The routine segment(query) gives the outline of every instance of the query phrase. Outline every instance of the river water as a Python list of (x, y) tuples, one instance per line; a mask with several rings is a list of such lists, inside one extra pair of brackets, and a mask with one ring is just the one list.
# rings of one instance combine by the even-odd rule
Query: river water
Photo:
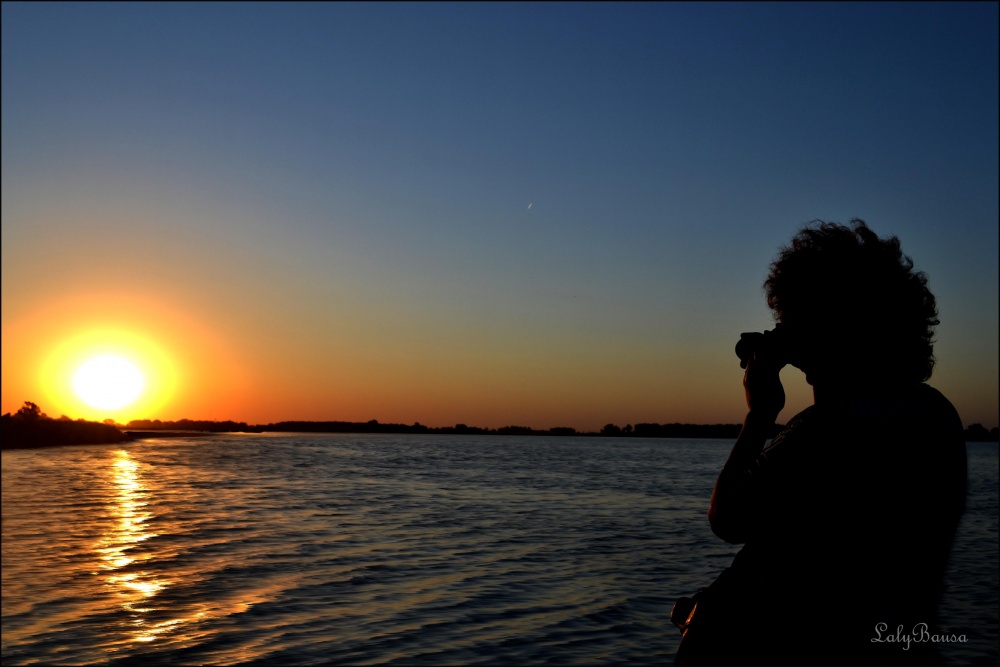
[[(243, 434), (139, 441), (116, 445), (8, 451), (2, 453), (2, 653), (3, 665), (124, 664), (407, 664), (671, 664), (680, 636), (667, 619), (673, 600), (711, 582), (739, 549), (714, 537), (706, 521), (708, 497), (733, 441), (479, 436)], [(953, 556), (941, 626), (968, 639), (940, 646), (952, 664), (996, 664), (998, 604), (997, 444), (970, 444), (970, 497)]]

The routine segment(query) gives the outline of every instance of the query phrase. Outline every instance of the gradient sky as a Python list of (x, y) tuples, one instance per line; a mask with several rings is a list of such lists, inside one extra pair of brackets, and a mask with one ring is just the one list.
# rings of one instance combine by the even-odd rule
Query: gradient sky
[[(998, 9), (997, 3), (553, 4), (2, 3), (2, 297), (4, 413), (32, 399), (51, 415), (79, 417), (52, 392), (51, 355), (100, 336), (165, 360), (157, 401), (107, 416), (125, 419), (338, 420), (598, 429), (607, 422), (741, 422), (746, 410), (734, 347), (740, 333), (773, 325), (760, 286), (776, 251), (808, 220), (864, 218), (879, 235), (896, 234), (937, 295), (940, 313), (933, 384), (951, 398), (966, 424), (998, 425)], [(801, 373), (788, 367), (785, 420), (812, 401)]]

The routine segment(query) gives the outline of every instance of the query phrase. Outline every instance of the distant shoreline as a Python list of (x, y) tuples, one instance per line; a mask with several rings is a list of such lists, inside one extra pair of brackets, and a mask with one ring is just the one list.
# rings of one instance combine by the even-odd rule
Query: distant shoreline
[(165, 431), (149, 430), (145, 431), (125, 430), (123, 432), (129, 440), (134, 440), (150, 438), (173, 438), (197, 436), (201, 437), (218, 435), (223, 432), (189, 431)]
[[(132, 420), (123, 429), (140, 429), (144, 431), (184, 431), (266, 433), (354, 433), (358, 434), (379, 433), (403, 434), (476, 435), (512, 435), (545, 436), (669, 438), (710, 439), (736, 439), (742, 428), (742, 424), (639, 423), (622, 427), (609, 423), (599, 431), (579, 431), (571, 427), (556, 427), (544, 430), (523, 426), (506, 426), (494, 429), (470, 426), (461, 423), (454, 426), (430, 427), (417, 423), (410, 425), (374, 421), (363, 422), (331, 421), (286, 421), (268, 424), (250, 425), (244, 422), (192, 420), (183, 419), (178, 421)], [(966, 442), (999, 442), (998, 427), (988, 430), (980, 424), (972, 424), (964, 430)], [(781, 424), (774, 424), (772, 437), (785, 427)]]
[[(671, 424), (643, 423), (621, 427), (610, 423), (598, 432), (582, 432), (570, 427), (557, 427), (542, 431), (522, 426), (509, 426), (493, 429), (468, 426), (464, 424), (446, 427), (428, 427), (418, 423), (412, 425), (381, 423), (376, 420), (365, 422), (321, 421), (291, 421), (260, 425), (249, 425), (243, 422), (190, 420), (167, 421), (153, 420), (134, 420), (125, 425), (90, 422), (83, 420), (51, 419), (40, 413), (35, 405), (36, 413), (3, 416), (0, 449), (24, 449), (87, 444), (109, 444), (153, 438), (205, 437), (226, 433), (404, 434), (511, 436), (601, 437), (667, 439), (671, 438), (694, 439), (737, 439), (742, 426), (738, 424)], [(998, 442), (998, 429), (987, 430), (977, 423), (965, 429), (965, 442)], [(774, 424), (772, 438), (784, 425)]]
[[(288, 421), (266, 424), (250, 425), (244, 422), (227, 421), (223, 422), (187, 420), (170, 421), (148, 420), (134, 420), (122, 427), (128, 431), (140, 429), (144, 432), (169, 431), (235, 432), (254, 433), (276, 432), (321, 433), (477, 435), (606, 437), (683, 438), (737, 438), (741, 428), (741, 424), (679, 424), (640, 423), (623, 427), (608, 423), (600, 432), (583, 432), (571, 427), (556, 427), (544, 430), (523, 426), (511, 425), (494, 429), (459, 424), (443, 427), (430, 427), (417, 423), (411, 425), (379, 422), (375, 420), (364, 422), (330, 421)], [(782, 425), (775, 425), (775, 433), (781, 429)]]

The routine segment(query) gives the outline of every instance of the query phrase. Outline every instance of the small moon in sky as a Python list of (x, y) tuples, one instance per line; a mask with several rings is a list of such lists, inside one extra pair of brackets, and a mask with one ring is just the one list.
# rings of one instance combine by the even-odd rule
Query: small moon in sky
[(529, 203), (527, 208), (530, 210), (532, 207), (532, 203)]

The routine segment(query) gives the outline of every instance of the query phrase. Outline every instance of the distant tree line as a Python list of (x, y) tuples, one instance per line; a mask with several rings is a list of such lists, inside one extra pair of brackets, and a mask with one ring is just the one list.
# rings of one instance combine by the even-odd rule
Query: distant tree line
[[(411, 425), (394, 423), (382, 423), (377, 420), (362, 422), (336, 421), (285, 421), (267, 424), (249, 425), (245, 422), (221, 421), (206, 421), (182, 419), (177, 421), (143, 420), (131, 420), (124, 428), (132, 430), (188, 430), (214, 432), (246, 432), (357, 433), (408, 434), (508, 435), (544, 436), (630, 437), (645, 438), (734, 439), (739, 435), (742, 424), (639, 423), (622, 427), (609, 423), (598, 432), (583, 432), (571, 427), (555, 427), (545, 430), (525, 426), (511, 425), (494, 429), (472, 426), (460, 423), (453, 426), (429, 427), (417, 422)], [(988, 430), (979, 423), (969, 426), (965, 431), (966, 441), (998, 441), (998, 428)], [(776, 423), (772, 430), (772, 438), (784, 427)]]
[(411, 425), (392, 423), (382, 423), (377, 420), (372, 420), (365, 422), (327, 421), (287, 421), (251, 426), (257, 432), (294, 432), (317, 433), (372, 433), (395, 434), (453, 434), (476, 435), (535, 435), (576, 434), (575, 429), (557, 428), (545, 431), (532, 429), (527, 427), (511, 426), (494, 429), (471, 426), (461, 423), (452, 426), (438, 427), (429, 427), (417, 422)]
[[(542, 430), (525, 426), (511, 425), (494, 429), (472, 426), (460, 423), (453, 426), (429, 427), (417, 422), (411, 425), (394, 423), (382, 423), (377, 420), (362, 422), (336, 421), (288, 421), (250, 426), (244, 422), (219, 422), (182, 419), (178, 421), (140, 420), (130, 421), (124, 428), (134, 430), (192, 430), (218, 432), (270, 432), (426, 434), (495, 435), (620, 437), (664, 438), (736, 438), (741, 428), (740, 424), (716, 424), (712, 425), (640, 423), (633, 426), (629, 424), (624, 427), (608, 424), (598, 432), (582, 432), (572, 427), (563, 426)], [(782, 428), (777, 424), (776, 431)]]
[[(672, 423), (668, 424), (648, 423), (639, 423), (634, 426), (631, 435), (635, 437), (660, 438), (708, 438), (735, 439), (739, 434), (742, 426), (738, 424), (721, 424), (705, 425)], [(775, 424), (772, 436), (777, 434), (783, 426)], [(610, 427), (614, 425), (608, 425), (602, 432)]]
[(1000, 429), (997, 427), (988, 430), (979, 423), (972, 423), (965, 431), (965, 438), (966, 442), (998, 442), (1000, 439)]
[[(27, 402), (14, 414), (2, 415), (2, 449), (55, 446), (56, 445), (114, 443), (129, 440), (128, 431), (180, 431), (261, 433), (268, 432), (420, 434), (617, 437), (632, 438), (697, 438), (736, 439), (742, 426), (738, 424), (679, 424), (639, 423), (622, 427), (609, 423), (598, 432), (580, 432), (571, 427), (556, 427), (540, 430), (525, 426), (511, 425), (494, 429), (469, 426), (463, 423), (442, 427), (428, 427), (417, 422), (411, 425), (380, 422), (376, 420), (364, 422), (332, 421), (286, 421), (252, 426), (245, 422), (180, 419), (175, 421), (148, 420), (133, 420), (122, 426), (109, 419), (99, 423), (63, 416), (58, 419), (49, 418), (35, 403)], [(965, 430), (966, 442), (998, 442), (998, 431), (996, 427), (989, 430), (975, 422)], [(783, 427), (776, 423), (771, 436), (777, 434)]]
[(171, 430), (217, 432), (261, 432), (260, 427), (249, 425), (245, 422), (197, 420), (183, 419), (175, 421), (167, 421), (143, 419), (130, 421), (122, 428), (130, 430)]
[(582, 432), (572, 427), (562, 426), (545, 429), (535, 429), (527, 426), (511, 425), (495, 428), (484, 428), (459, 423), (453, 426), (430, 427), (417, 422), (413, 424), (383, 423), (373, 419), (366, 422), (334, 421), (286, 421), (264, 424), (250, 425), (245, 422), (196, 420), (184, 419), (173, 421), (141, 419), (131, 421), (121, 428), (128, 430), (185, 430), (209, 432), (255, 432), (355, 433), (497, 435), (645, 437), (710, 438), (735, 438), (742, 427), (738, 424), (719, 424), (711, 425), (643, 423), (621, 427), (609, 423), (599, 432)]

